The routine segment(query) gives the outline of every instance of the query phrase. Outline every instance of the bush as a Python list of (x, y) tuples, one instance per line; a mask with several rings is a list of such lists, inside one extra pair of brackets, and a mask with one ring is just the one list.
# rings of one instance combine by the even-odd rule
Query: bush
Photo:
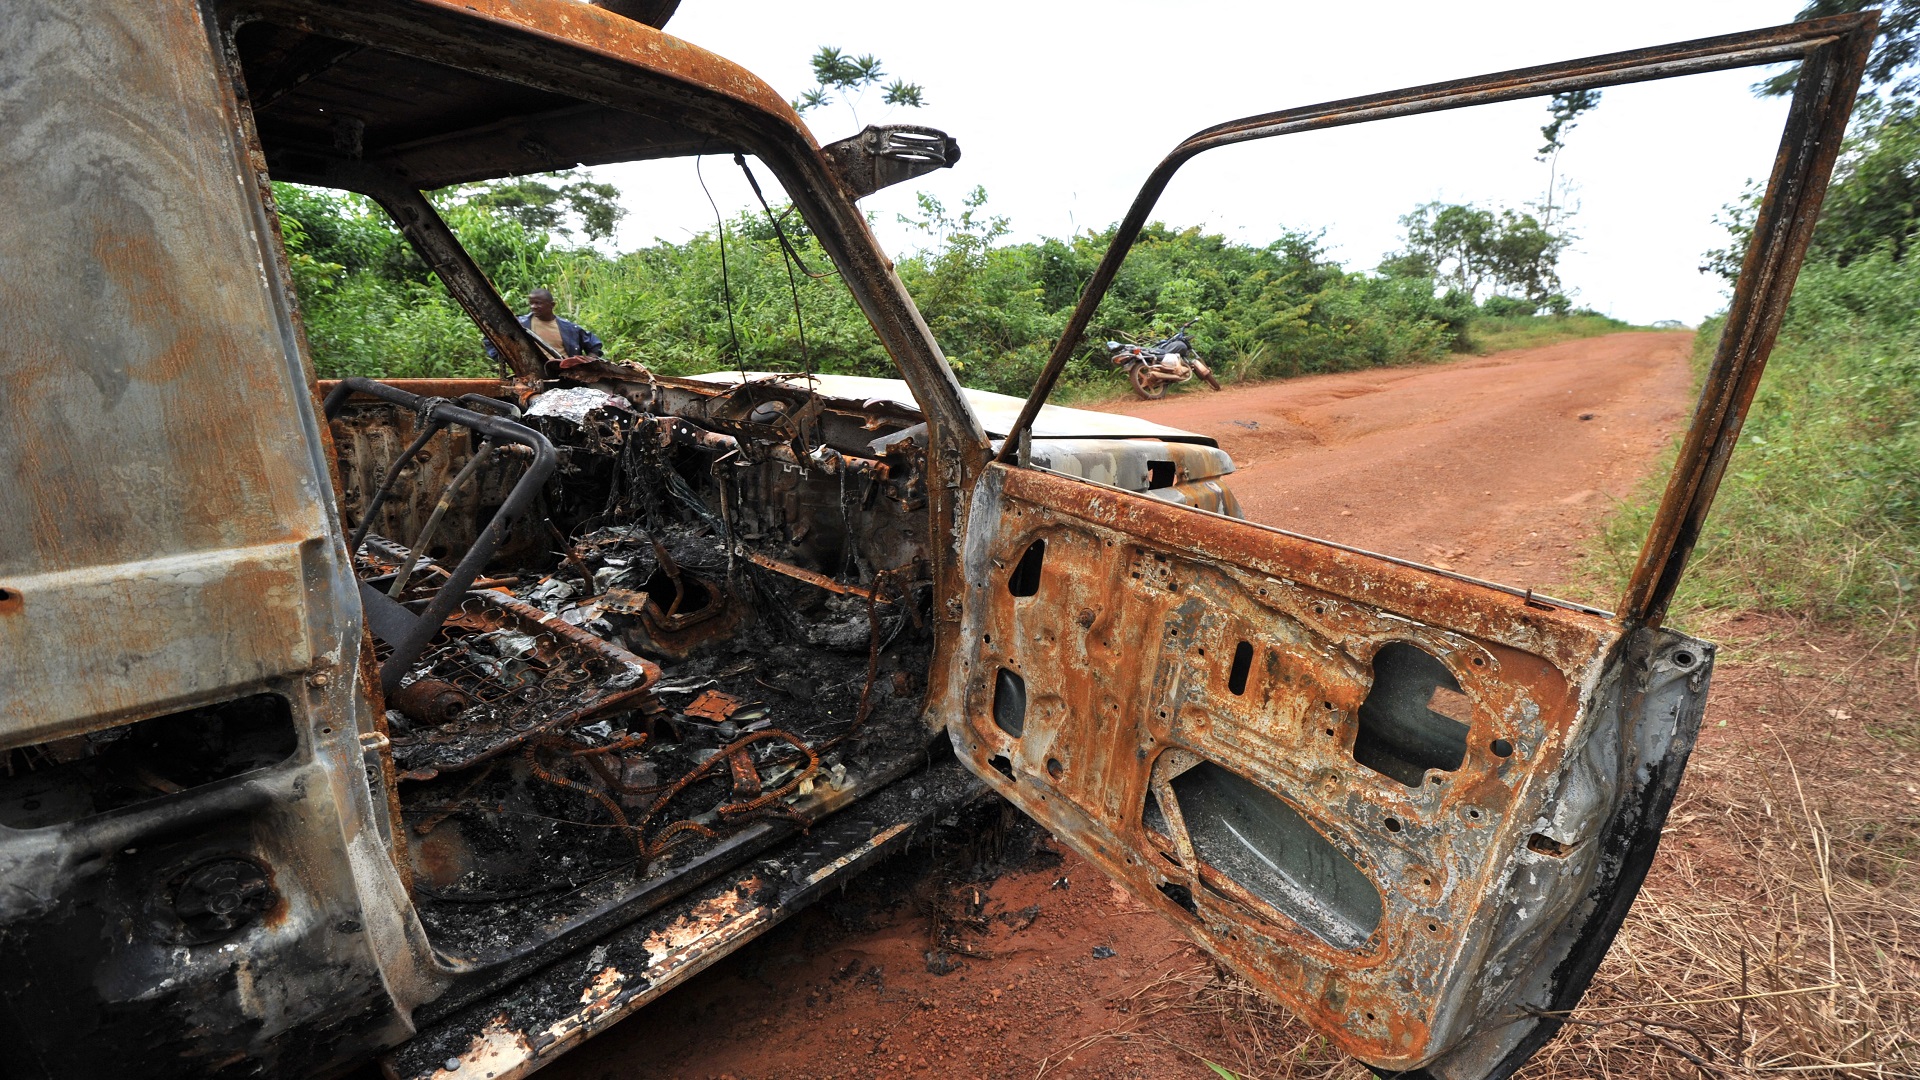
[[(640, 362), (664, 374), (687, 374), (733, 367), (891, 376), (896, 371), (846, 287), (832, 275), (791, 277), (776, 233), (763, 214), (742, 214), (726, 224), (726, 283), (723, 291), (720, 232), (706, 231), (682, 243), (661, 242), (615, 257), (564, 244), (476, 185), (437, 197), (448, 223), (504, 296), (514, 302), (534, 285), (550, 285), (563, 312), (600, 334), (612, 359)], [(1351, 275), (1326, 257), (1316, 236), (1292, 233), (1263, 248), (1233, 243), (1218, 235), (1154, 224), (1144, 230), (1064, 373), (1067, 396), (1109, 393), (1122, 387), (1099, 344), (1106, 339), (1154, 340), (1191, 320), (1196, 348), (1235, 378), (1272, 377), (1441, 359), (1476, 315), (1470, 299), (1456, 291), (1438, 297), (1432, 278)], [(361, 198), (278, 184), (275, 188), (316, 369), (324, 377), (354, 374), (397, 378), (491, 374), (479, 335), (375, 205)], [(926, 195), (914, 223), (930, 237), (929, 248), (899, 261), (898, 271), (963, 383), (1022, 396), (1031, 389), (1113, 232), (1005, 245), (1006, 220), (986, 214), (984, 190), (974, 190), (955, 213)], [(825, 272), (831, 264), (797, 217), (783, 226), (806, 268)]]
[[(1911, 608), (1920, 566), (1920, 266), (1896, 260), (1890, 245), (1847, 264), (1812, 262), (1804, 268), (1782, 331), (1675, 605), (1677, 613), (1722, 609), (1794, 611), (1826, 618), (1856, 617), (1872, 611), (1902, 612)], [(1631, 565), (1661, 493), (1650, 488), (1611, 523), (1606, 538), (1611, 565), (1622, 575)], [(1702, 372), (1718, 339), (1719, 321), (1703, 326), (1696, 342), (1696, 363)]]

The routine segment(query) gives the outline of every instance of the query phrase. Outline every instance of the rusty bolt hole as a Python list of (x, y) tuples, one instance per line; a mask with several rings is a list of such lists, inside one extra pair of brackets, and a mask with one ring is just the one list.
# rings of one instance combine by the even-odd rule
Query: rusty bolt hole
[(1469, 809), (1467, 812), (1467, 816), (1471, 819), (1478, 820), (1481, 816), (1481, 812), (1477, 809)]
[(1046, 769), (1050, 777), (1057, 779), (1063, 776), (1065, 770), (1063, 764), (1056, 758), (1049, 757), (1046, 762)]
[(1475, 666), (1485, 666), (1485, 658), (1476, 656), (1472, 658), (1472, 664)]
[(1495, 739), (1490, 745), (1491, 752), (1498, 757), (1503, 758), (1510, 757), (1514, 751), (1514, 747), (1510, 741), (1505, 739)]
[(1383, 823), (1387, 830), (1392, 833), (1399, 833), (1402, 829), (1402, 823), (1396, 817), (1386, 817)]
[(1675, 666), (1684, 669), (1689, 668), (1694, 665), (1696, 659), (1693, 653), (1683, 650), (1673, 654), (1673, 662)]

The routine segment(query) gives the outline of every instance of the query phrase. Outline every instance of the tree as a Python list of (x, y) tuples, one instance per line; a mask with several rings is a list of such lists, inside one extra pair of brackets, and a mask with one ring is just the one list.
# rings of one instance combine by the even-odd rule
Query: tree
[[(801, 114), (830, 103), (836, 95), (848, 108), (858, 126), (857, 102), (866, 92), (886, 77), (879, 59), (871, 54), (851, 58), (834, 46), (822, 46), (810, 61), (817, 83), (790, 103)], [(920, 108), (925, 105), (924, 87), (897, 78), (884, 87), (883, 102), (888, 105)]]
[(1903, 258), (1920, 223), (1920, 103), (1910, 98), (1896, 98), (1888, 102), (1872, 99), (1862, 102), (1836, 168), (1811, 245), (1810, 256), (1846, 264), (1885, 245), (1896, 260)]
[[(574, 222), (592, 240), (608, 239), (626, 210), (618, 204), (619, 192), (614, 185), (572, 178), (576, 173), (557, 172), (542, 174), (543, 179), (527, 177), (459, 185), (439, 193), (443, 200), (492, 212), (518, 222), (532, 233), (555, 233), (570, 237)], [(557, 186), (543, 180), (571, 180)]]
[[(1920, 101), (1898, 97), (1888, 100), (1873, 98), (1860, 102), (1833, 176), (1808, 253), (1810, 258), (1846, 265), (1883, 247), (1896, 262), (1904, 258), (1920, 225)], [(1730, 234), (1727, 246), (1705, 252), (1702, 272), (1716, 273), (1732, 285), (1738, 277), (1764, 190), (1760, 183), (1751, 180), (1740, 198), (1722, 208), (1713, 220)]]
[[(1920, 0), (1810, 0), (1796, 16), (1801, 20), (1880, 8), (1881, 16), (1875, 46), (1865, 73), (1866, 81), (1873, 91), (1882, 91), (1895, 98), (1911, 98), (1920, 92), (1920, 73), (1914, 70), (1920, 60)], [(1779, 96), (1791, 93), (1797, 81), (1800, 69), (1797, 63), (1756, 85), (1754, 90), (1762, 96)]]
[(1554, 94), (1550, 100), (1550, 122), (1540, 129), (1545, 142), (1538, 152), (1536, 160), (1548, 162), (1550, 166), (1548, 182), (1543, 207), (1543, 224), (1551, 226), (1554, 215), (1553, 202), (1559, 153), (1564, 147), (1564, 136), (1576, 126), (1581, 115), (1596, 108), (1601, 98), (1601, 90), (1581, 90)]
[(1550, 303), (1560, 289), (1556, 260), (1575, 237), (1568, 233), (1551, 229), (1530, 214), (1507, 208), (1492, 210), (1472, 204), (1425, 203), (1399, 220), (1406, 231), (1405, 250), (1385, 257), (1379, 271), (1391, 277), (1427, 277), (1477, 297), (1484, 290), (1513, 290), (1537, 304)]

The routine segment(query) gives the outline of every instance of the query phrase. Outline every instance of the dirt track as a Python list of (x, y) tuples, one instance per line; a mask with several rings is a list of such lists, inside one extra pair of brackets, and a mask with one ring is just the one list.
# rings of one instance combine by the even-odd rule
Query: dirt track
[[(800, 916), (541, 1074), (552, 1079), (895, 1077), (1211, 1077), (1198, 1055), (1259, 1075), (1360, 1077), (1364, 1071), (1286, 1023), (1260, 1020), (1262, 1005), (1210, 980), (1213, 966), (1174, 929), (1122, 894), (1078, 858), (1054, 854), (1043, 841), (1001, 864), (924, 852), (860, 880), (846, 895)], [(1658, 460), (1691, 409), (1686, 333), (1633, 333), (1424, 367), (1358, 372), (1105, 406), (1215, 436), (1242, 465), (1232, 484), (1255, 521), (1524, 585), (1563, 581), (1576, 545)], [(929, 960), (937, 940), (957, 933), (973, 954)]]
[(1505, 582), (1547, 589), (1562, 581), (1576, 543), (1590, 533), (1608, 506), (1650, 471), (1690, 413), (1694, 400), (1686, 358), (1693, 335), (1686, 332), (1624, 333), (1431, 366), (1377, 369), (1176, 395), (1158, 402), (1119, 401), (1100, 406), (1215, 437), (1241, 467), (1230, 483), (1251, 520)]

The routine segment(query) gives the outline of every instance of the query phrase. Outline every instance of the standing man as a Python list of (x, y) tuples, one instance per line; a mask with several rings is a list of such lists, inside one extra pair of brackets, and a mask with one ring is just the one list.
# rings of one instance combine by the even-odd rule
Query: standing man
[[(554, 315), (554, 296), (547, 287), (538, 287), (530, 291), (527, 298), (529, 312), (519, 317), (520, 324), (561, 359), (560, 366), (564, 368), (577, 365), (566, 363), (567, 358), (601, 358), (603, 345), (597, 335), (575, 323)], [(485, 347), (490, 358), (498, 359), (497, 351), (489, 341)]]

